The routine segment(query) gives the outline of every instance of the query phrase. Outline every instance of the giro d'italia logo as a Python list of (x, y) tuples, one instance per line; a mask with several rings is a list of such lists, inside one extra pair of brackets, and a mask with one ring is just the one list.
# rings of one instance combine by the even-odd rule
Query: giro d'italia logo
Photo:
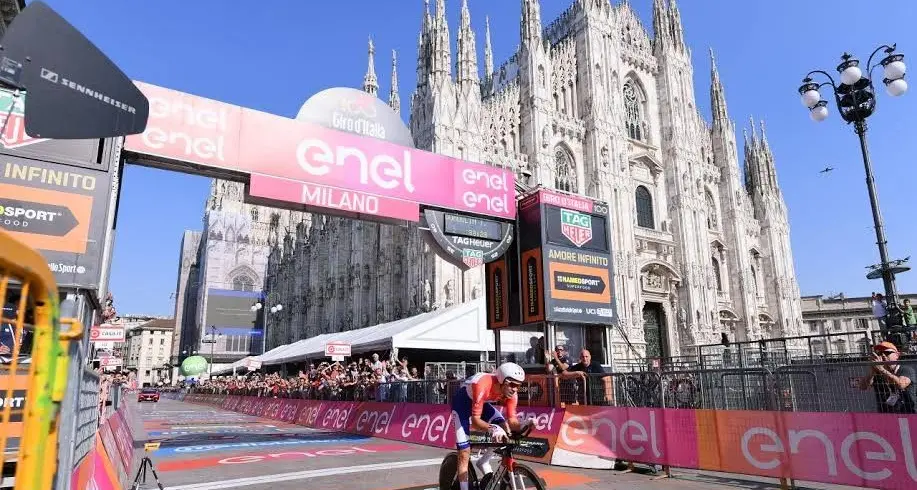
[(591, 216), (589, 215), (566, 209), (561, 209), (561, 230), (562, 234), (578, 247), (580, 247), (592, 239), (592, 233)]
[(464, 264), (471, 268), (473, 268), (482, 265), (484, 262), (483, 251), (479, 250), (469, 249), (463, 249), (462, 251), (463, 255), (462, 259)]
[(44, 138), (34, 138), (26, 134), (25, 128), (24, 111), (25, 95), (14, 96), (12, 93), (5, 91), (0, 91), (0, 128), (2, 128), (2, 135), (0, 135), (0, 144), (7, 149), (17, 148), (44, 141)]

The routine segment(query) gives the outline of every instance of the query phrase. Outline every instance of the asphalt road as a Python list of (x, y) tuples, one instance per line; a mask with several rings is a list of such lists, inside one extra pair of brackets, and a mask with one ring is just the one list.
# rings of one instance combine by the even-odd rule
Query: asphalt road
[[(369, 490), (434, 489), (440, 462), (447, 451), (404, 443), (341, 433), (321, 431), (197, 405), (163, 399), (157, 403), (142, 403), (136, 408), (149, 439), (161, 442), (160, 449), (151, 455), (161, 483), (169, 490), (210, 490), (239, 488), (249, 490), (287, 490), (308, 488), (312, 490)], [(590, 490), (626, 489), (631, 490), (710, 490), (744, 488), (764, 489), (779, 488), (773, 481), (738, 479), (733, 476), (678, 472), (676, 478), (662, 479), (644, 472), (595, 471), (530, 464), (547, 483), (549, 489)]]

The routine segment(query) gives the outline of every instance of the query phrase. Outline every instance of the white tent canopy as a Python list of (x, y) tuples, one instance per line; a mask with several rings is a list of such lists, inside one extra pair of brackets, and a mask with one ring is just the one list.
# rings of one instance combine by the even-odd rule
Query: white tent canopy
[(321, 335), (275, 348), (256, 358), (266, 364), (274, 365), (324, 357), (325, 345), (330, 342), (350, 343), (353, 354), (375, 351), (390, 350), (394, 348), (429, 349), (479, 352), (493, 349), (493, 336), (486, 330), (486, 305), (483, 297), (463, 304), (361, 329)]

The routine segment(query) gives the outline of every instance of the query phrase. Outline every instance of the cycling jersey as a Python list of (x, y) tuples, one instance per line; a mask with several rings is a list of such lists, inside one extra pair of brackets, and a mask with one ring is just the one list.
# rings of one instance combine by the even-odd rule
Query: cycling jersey
[(466, 380), (461, 388), (454, 394), (452, 402), (452, 411), (453, 423), (456, 434), (456, 445), (459, 450), (469, 448), (470, 418), (476, 415), (489, 424), (501, 424), (505, 422), (504, 415), (489, 402), (503, 402), (507, 414), (510, 419), (516, 418), (516, 408), (518, 399), (516, 395), (508, 398), (503, 396), (495, 374), (479, 373)]

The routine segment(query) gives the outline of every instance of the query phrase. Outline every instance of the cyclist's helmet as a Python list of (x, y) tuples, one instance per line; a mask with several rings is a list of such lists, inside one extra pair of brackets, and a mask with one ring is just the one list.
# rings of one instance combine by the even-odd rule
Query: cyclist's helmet
[(525, 379), (525, 373), (522, 367), (515, 363), (507, 362), (502, 364), (498, 367), (496, 372), (499, 383), (504, 383), (504, 381), (508, 379), (515, 382), (522, 383)]

